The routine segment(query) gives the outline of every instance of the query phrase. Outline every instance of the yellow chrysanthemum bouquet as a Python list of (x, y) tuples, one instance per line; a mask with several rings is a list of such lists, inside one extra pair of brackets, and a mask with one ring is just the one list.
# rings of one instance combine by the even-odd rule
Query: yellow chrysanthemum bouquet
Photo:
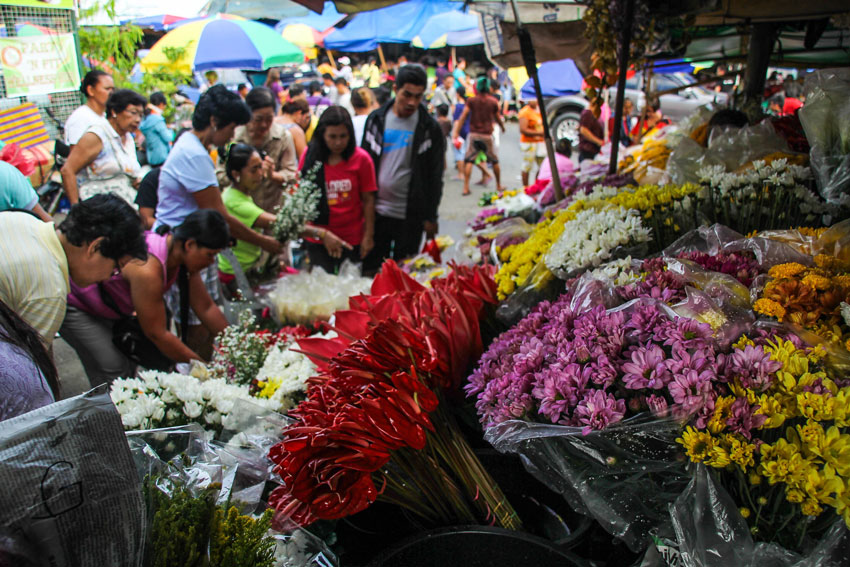
[(827, 352), (821, 347), (807, 347), (796, 337), (763, 333), (753, 338), (741, 337), (721, 363), (710, 400), (677, 440), (684, 448), (690, 461), (707, 465), (732, 497), (755, 540), (775, 543), (795, 552), (806, 552), (838, 520), (850, 525), (850, 379), (833, 374), (823, 362)]

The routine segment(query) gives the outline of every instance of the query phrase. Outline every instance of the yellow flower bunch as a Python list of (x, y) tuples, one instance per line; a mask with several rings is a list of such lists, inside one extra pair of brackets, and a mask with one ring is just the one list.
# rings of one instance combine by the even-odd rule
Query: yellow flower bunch
[[(672, 205), (688, 196), (698, 193), (702, 188), (695, 184), (679, 185), (644, 185), (637, 187), (623, 187), (614, 192), (609, 189), (595, 192), (585, 198), (577, 198), (565, 209), (537, 224), (529, 238), (522, 244), (508, 246), (498, 252), (502, 265), (496, 276), (500, 301), (504, 299), (518, 287), (522, 287), (528, 283), (528, 278), (542, 257), (561, 234), (565, 223), (574, 219), (576, 214), (587, 209), (602, 209), (611, 205), (639, 211), (647, 219), (664, 214)], [(535, 274), (540, 276), (534, 283), (539, 286), (545, 285), (555, 277), (550, 272), (541, 268)], [(666, 220), (661, 224), (678, 233), (682, 228), (673, 220), (666, 224)], [(658, 245), (670, 243), (656, 238)]]
[[(754, 531), (766, 533), (786, 529), (789, 506), (792, 514), (815, 517), (830, 507), (850, 526), (850, 380), (833, 377), (823, 363), (827, 353), (821, 346), (798, 348), (793, 341), (778, 338), (757, 343), (745, 336), (735, 343), (725, 365), (726, 383), (715, 383), (716, 397), (694, 424), (688, 426), (677, 441), (683, 446), (689, 459), (718, 470), (723, 484), (737, 499), (737, 503), (755, 512), (748, 520)], [(774, 525), (774, 516), (783, 518), (784, 526)], [(790, 271), (787, 267), (777, 271)]]

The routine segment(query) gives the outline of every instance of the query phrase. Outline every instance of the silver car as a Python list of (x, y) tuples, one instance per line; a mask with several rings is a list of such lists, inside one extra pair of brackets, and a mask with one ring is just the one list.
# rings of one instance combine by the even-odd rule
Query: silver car
[[(676, 93), (663, 94), (658, 97), (662, 114), (675, 122), (681, 121), (691, 115), (700, 107), (707, 105), (714, 108), (728, 106), (728, 94), (712, 91), (702, 86), (693, 85), (697, 82), (693, 76), (686, 73), (672, 73), (670, 74), (656, 74), (652, 76), (650, 86), (651, 92), (661, 92), (681, 88)], [(637, 73), (626, 81), (626, 96), (632, 100), (638, 109), (642, 109), (645, 103), (644, 84), (644, 78), (641, 73)], [(613, 88), (608, 90), (612, 102), (617, 90)]]

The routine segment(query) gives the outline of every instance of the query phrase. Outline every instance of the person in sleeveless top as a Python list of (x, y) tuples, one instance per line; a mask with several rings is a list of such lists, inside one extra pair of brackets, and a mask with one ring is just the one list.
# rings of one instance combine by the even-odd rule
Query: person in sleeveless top
[[(100, 287), (96, 285), (81, 288), (71, 283), (67, 312), (60, 333), (79, 355), (92, 387), (122, 377), (133, 377), (136, 371), (135, 364), (112, 344), (112, 327), (121, 317), (135, 313), (145, 334), (165, 355), (176, 363), (202, 359), (169, 330), (164, 293), (174, 284), (181, 266), (185, 266), (189, 276), (189, 304), (203, 324), (215, 336), (228, 325), (225, 317), (208, 293), (200, 272), (213, 263), (218, 252), (230, 244), (229, 229), (223, 216), (216, 210), (202, 209), (192, 213), (170, 233), (165, 226), (157, 232), (147, 232), (145, 236), (148, 249), (148, 259), (144, 262), (129, 262)], [(101, 291), (109, 295), (121, 313), (117, 313), (105, 304)]]
[(99, 193), (113, 193), (133, 205), (137, 188), (141, 180), (141, 167), (137, 159), (135, 144), (131, 134), (137, 131), (143, 117), (146, 99), (135, 91), (122, 89), (111, 93), (106, 105), (107, 119), (91, 125), (74, 146), (67, 160), (61, 169), (62, 182), (69, 201), (73, 204)]

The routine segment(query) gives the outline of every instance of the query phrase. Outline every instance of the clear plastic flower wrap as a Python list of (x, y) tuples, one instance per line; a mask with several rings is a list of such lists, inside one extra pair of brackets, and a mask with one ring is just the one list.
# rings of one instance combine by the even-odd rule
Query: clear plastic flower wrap
[(808, 75), (806, 79), (806, 104), (799, 110), (799, 117), (811, 146), (810, 158), (820, 194), (828, 203), (846, 206), (850, 203), (850, 132), (850, 69), (842, 68), (834, 68), (817, 71)]
[(665, 520), (668, 506), (682, 491), (689, 481), (681, 454), (674, 442), (682, 426), (677, 420), (637, 416), (605, 429), (584, 434), (582, 428), (511, 420), (492, 426), (485, 434), (485, 439), (500, 451), (519, 454), (527, 470), (551, 489), (563, 495), (567, 502), (578, 511), (593, 518), (608, 532), (622, 540), (634, 551), (641, 551), (648, 544), (650, 531)]
[(716, 223), (710, 226), (701, 226), (686, 233), (663, 250), (662, 256), (674, 257), (683, 252), (690, 252), (695, 251), (710, 254), (716, 254), (721, 251), (726, 244), (743, 238), (744, 236), (724, 225)]
[(704, 465), (698, 465), (687, 487), (670, 507), (671, 525), (662, 531), (667, 532), (664, 537), (654, 536), (655, 544), (648, 551), (639, 567), (665, 567), (674, 565), (688, 567), (713, 567), (770, 565), (774, 567), (841, 567), (847, 564), (847, 558), (850, 554), (850, 533), (840, 520), (803, 556), (773, 544), (753, 542), (749, 529), (730, 495), (715, 481)]
[(783, 138), (778, 135), (768, 119), (754, 125), (738, 128), (731, 126), (713, 128), (709, 136), (708, 149), (705, 158), (706, 164), (719, 162), (724, 165), (727, 171), (733, 171), (750, 162), (776, 152), (790, 152), (787, 144)]
[(530, 313), (533, 308), (538, 305), (541, 301), (555, 299), (564, 291), (564, 282), (558, 279), (546, 266), (544, 262), (540, 261), (533, 266), (524, 285), (518, 288), (499, 304), (496, 310), (496, 317), (505, 324), (512, 325)]
[(279, 318), (284, 324), (309, 324), (319, 320), (328, 320), (335, 311), (348, 308), (348, 297), (368, 292), (371, 286), (371, 279), (361, 277), (360, 267), (347, 261), (341, 265), (338, 275), (332, 275), (317, 267), (310, 272), (302, 272), (280, 278), (275, 287), (268, 295), (276, 310)]

